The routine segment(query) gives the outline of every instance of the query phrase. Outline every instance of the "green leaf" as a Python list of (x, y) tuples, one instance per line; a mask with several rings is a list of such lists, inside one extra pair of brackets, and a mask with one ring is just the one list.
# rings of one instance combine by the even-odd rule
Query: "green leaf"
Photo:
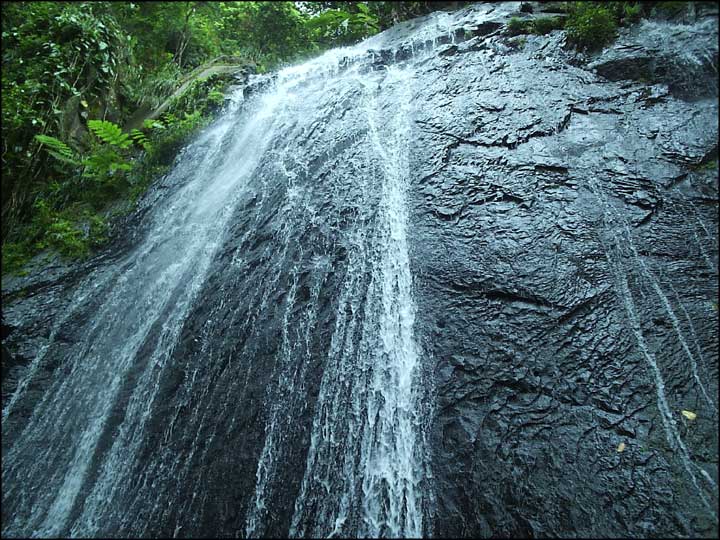
[(45, 135), (35, 135), (35, 139), (43, 145), (48, 153), (55, 158), (61, 161), (75, 165), (79, 164), (71, 148), (64, 142), (54, 137)]
[(62, 162), (68, 163), (74, 165), (79, 165), (79, 162), (74, 159), (65, 156), (52, 150), (46, 149), (48, 153), (49, 154), (58, 160)]
[(135, 141), (139, 145), (143, 147), (146, 151), (150, 151), (152, 148), (152, 146), (143, 132), (137, 129), (132, 129), (130, 133), (131, 139)]
[(120, 127), (113, 123), (108, 121), (92, 120), (88, 120), (88, 128), (99, 138), (103, 141), (113, 146), (121, 148), (128, 148), (132, 143), (127, 133), (123, 133)]
[(164, 129), (165, 125), (161, 122), (156, 120), (146, 119), (143, 123), (143, 127), (147, 129)]

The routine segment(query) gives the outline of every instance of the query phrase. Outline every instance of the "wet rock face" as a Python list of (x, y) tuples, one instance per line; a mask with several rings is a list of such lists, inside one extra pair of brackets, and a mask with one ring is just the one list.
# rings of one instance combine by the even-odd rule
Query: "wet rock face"
[(716, 16), (703, 18), (692, 26), (656, 21), (643, 21), (632, 28), (623, 30), (618, 40), (597, 59), (587, 66), (602, 76), (613, 81), (630, 79), (650, 84), (657, 83), (666, 84), (671, 94), (682, 99), (701, 98), (717, 94), (717, 81), (718, 61)]
[[(382, 81), (384, 66), (403, 61), (414, 73), (406, 201), (408, 253), (416, 306), (414, 333), (423, 363), (429, 474), (424, 479), (424, 535), (447, 537), (522, 537), (717, 536), (718, 432), (718, 315), (717, 14), (653, 33), (644, 27), (629, 30), (616, 45), (587, 60), (564, 48), (562, 31), (517, 42), (504, 35), (504, 25), (521, 5), (472, 6), (443, 21), (448, 32), (427, 46), (428, 36), (414, 34), (427, 17), (392, 28), (368, 59), (365, 76), (377, 84), (376, 105), (381, 128), (398, 113), (397, 88)], [(369, 131), (362, 84), (353, 80), (305, 88), (298, 116), (289, 115), (231, 216), (229, 229), (164, 364), (157, 371), (156, 393), (123, 471), (129, 480), (114, 490), (112, 504), (97, 507), (95, 535), (196, 536), (288, 535), (298, 504), (317, 412), (322, 383), (339, 328), (345, 325), (344, 348), (359, 340), (372, 276), (356, 249), (375, 234), (383, 171), (368, 157)], [(183, 185), (183, 176), (165, 178), (151, 191), (113, 248), (85, 266), (59, 267), (5, 284), (3, 368), (5, 403), (31, 359), (52, 339), (46, 363), (3, 429), (3, 451), (10, 436), (19, 433), (53, 378), (69, 376), (70, 354), (104, 300), (92, 292), (56, 331), (78, 283), (91, 270), (103, 278), (148, 231), (153, 210)], [(150, 329), (113, 411), (81, 495), (90, 492), (104, 453), (123, 425), (126, 405), (161, 331), (160, 322)], [(3, 495), (3, 529), (23, 502)], [(321, 500), (312, 493), (305, 514), (322, 519)], [(66, 535), (86, 512), (79, 502), (69, 513)], [(262, 461), (270, 433), (277, 433), (274, 461)], [(246, 96), (260, 95), (271, 77), (256, 77)], [(257, 496), (259, 478), (268, 478), (264, 498)], [(298, 525), (311, 532), (316, 524), (307, 518)], [(253, 510), (259, 516), (253, 530), (248, 524)], [(355, 296), (342, 291), (350, 279)]]
[[(427, 65), (420, 94), (413, 217), (415, 225), (414, 265), (422, 332), (436, 366), (438, 410), (433, 434), (439, 507), (434, 531), (447, 536), (576, 536), (717, 535), (717, 524), (701, 499), (716, 505), (717, 490), (703, 477), (703, 470), (717, 483), (717, 173), (717, 18), (697, 25), (662, 30), (686, 40), (690, 47), (665, 47), (639, 28), (586, 67), (572, 67), (555, 38), (530, 37), (523, 51), (502, 53), (502, 37), (484, 41), (478, 51), (443, 58)], [(632, 329), (632, 318), (661, 375), (672, 421), (692, 460), (689, 474), (678, 449), (671, 449), (657, 402), (660, 398), (653, 370)], [(704, 418), (688, 422), (680, 411), (702, 409)], [(657, 85), (636, 83), (643, 74)], [(696, 63), (685, 54), (708, 59)]]

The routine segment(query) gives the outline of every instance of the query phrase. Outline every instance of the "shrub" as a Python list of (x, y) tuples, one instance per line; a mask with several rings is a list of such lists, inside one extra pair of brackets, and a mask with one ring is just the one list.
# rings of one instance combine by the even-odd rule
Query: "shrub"
[(617, 24), (609, 8), (599, 4), (583, 2), (575, 2), (571, 8), (571, 12), (566, 23), (568, 42), (579, 49), (584, 50), (594, 50), (601, 49), (615, 38)]
[(525, 33), (529, 33), (529, 21), (525, 21), (516, 17), (512, 17), (508, 23), (507, 27), (507, 31), (510, 36), (514, 36)]
[(650, 12), (649, 4), (643, 4), (636, 2), (608, 2), (602, 5), (608, 9), (618, 24), (623, 25), (633, 24), (639, 21), (643, 14), (646, 14)]
[(639, 21), (642, 15), (642, 5), (638, 3), (631, 4), (627, 3), (623, 3), (623, 7), (622, 22), (625, 24), (630, 24), (635, 23)]
[(656, 15), (667, 17), (672, 17), (684, 11), (688, 6), (688, 2), (682, 1), (664, 1), (657, 3), (653, 10)]
[(514, 50), (522, 50), (525, 46), (527, 42), (527, 38), (525, 37), (515, 37), (507, 42), (509, 47)]
[(548, 2), (544, 4), (544, 11), (549, 12), (567, 13), (569, 10), (569, 2)]
[(565, 26), (561, 17), (540, 17), (531, 22), (531, 29), (534, 34), (543, 35), (547, 34), (552, 31), (557, 29), (561, 29)]
[(83, 235), (83, 231), (76, 227), (74, 223), (69, 220), (61, 218), (57, 218), (50, 226), (47, 231), (44, 238), (48, 246), (53, 248), (64, 256), (71, 258), (75, 258), (82, 257), (88, 254), (88, 244)]
[(22, 274), (21, 270), (28, 262), (30, 258), (30, 252), (26, 242), (5, 242), (2, 247), (2, 274)]
[(75, 203), (62, 210), (57, 210), (50, 200), (38, 197), (33, 205), (34, 211), (31, 221), (23, 228), (24, 236), (16, 241), (4, 243), (2, 249), (2, 274), (24, 275), (23, 269), (33, 257), (47, 250), (58, 253), (65, 259), (85, 258), (91, 254), (91, 250), (104, 244), (108, 239), (108, 225), (104, 217), (98, 214), (86, 203)]

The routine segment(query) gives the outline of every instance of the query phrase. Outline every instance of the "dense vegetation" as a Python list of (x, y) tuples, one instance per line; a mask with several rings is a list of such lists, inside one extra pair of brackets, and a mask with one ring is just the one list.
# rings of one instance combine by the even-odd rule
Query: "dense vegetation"
[[(32, 257), (41, 252), (73, 257), (84, 256), (107, 240), (109, 219), (114, 213), (125, 212), (151, 181), (170, 166), (175, 154), (191, 134), (207, 123), (223, 102), (223, 90), (233, 79), (221, 74), (193, 82), (182, 95), (171, 101), (160, 117), (143, 120), (143, 114), (158, 107), (212, 59), (260, 72), (309, 57), (327, 48), (354, 43), (401, 20), (435, 10), (461, 5), (465, 2), (16, 2), (2, 4), (2, 196), (3, 272), (19, 270)], [(581, 48), (610, 41), (618, 24), (639, 18), (645, 8), (633, 3), (558, 2), (566, 17), (539, 19), (532, 23), (512, 22), (514, 32), (546, 33), (564, 25), (572, 42)]]
[(543, 35), (560, 28), (566, 30), (568, 44), (582, 51), (595, 51), (601, 49), (613, 41), (617, 34), (617, 28), (637, 23), (641, 18), (650, 16), (659, 18), (675, 16), (688, 9), (690, 3), (686, 2), (669, 1), (671, 2), (548, 2), (545, 7), (546, 11), (555, 11), (559, 15), (524, 19), (515, 17), (510, 20), (508, 26), (508, 35), (533, 34)]

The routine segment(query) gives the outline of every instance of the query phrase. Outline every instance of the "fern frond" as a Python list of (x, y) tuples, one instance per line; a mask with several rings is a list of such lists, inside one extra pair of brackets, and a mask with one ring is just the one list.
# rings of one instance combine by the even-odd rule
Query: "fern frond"
[(144, 148), (146, 151), (150, 151), (152, 147), (149, 141), (144, 133), (135, 127), (130, 133), (130, 137), (133, 141)]
[(53, 157), (61, 161), (75, 165), (79, 164), (72, 149), (64, 142), (54, 137), (46, 135), (35, 135), (36, 140), (46, 147), (45, 150)]
[(73, 153), (69, 146), (62, 141), (54, 137), (45, 135), (35, 135), (35, 139), (42, 144), (47, 146), (54, 151), (67, 157), (72, 157)]
[(164, 129), (165, 127), (163, 123), (159, 121), (155, 120), (147, 119), (143, 121), (143, 127), (147, 129)]
[(137, 128), (133, 128), (130, 133), (130, 137), (134, 140), (140, 142), (144, 140), (147, 140), (145, 134)]
[(127, 133), (123, 133), (120, 127), (113, 123), (108, 121), (94, 120), (88, 120), (88, 128), (100, 139), (108, 144), (124, 149), (129, 147), (132, 143)]
[(133, 129), (130, 133), (130, 138), (137, 143), (141, 145), (143, 145), (148, 142), (148, 140), (145, 134), (141, 131), (137, 129)]
[(47, 149), (47, 152), (52, 156), (60, 161), (68, 163), (76, 166), (80, 164), (78, 161), (71, 157), (68, 157), (51, 150)]

